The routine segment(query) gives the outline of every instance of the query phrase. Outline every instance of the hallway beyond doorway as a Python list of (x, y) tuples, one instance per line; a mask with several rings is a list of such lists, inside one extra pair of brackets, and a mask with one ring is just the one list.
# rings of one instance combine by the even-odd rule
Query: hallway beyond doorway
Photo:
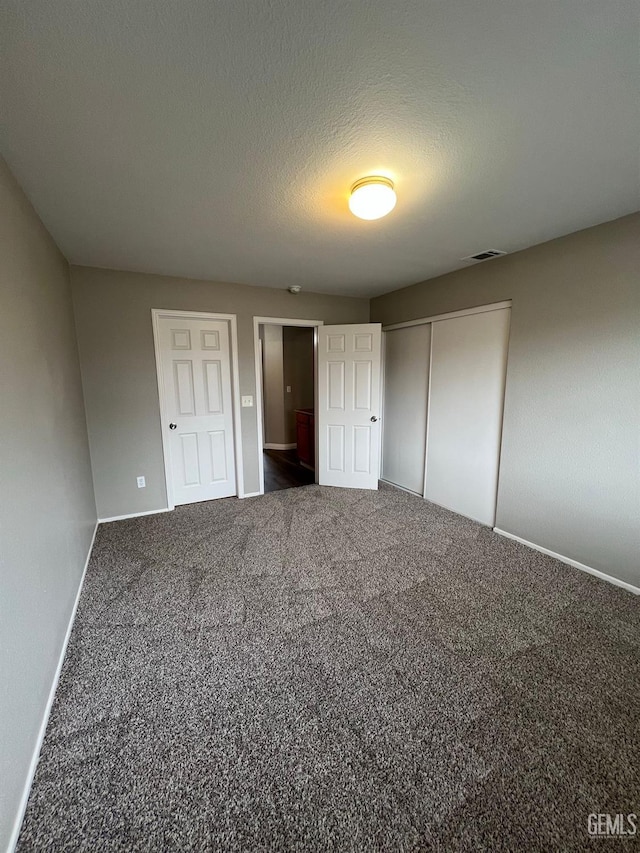
[(270, 450), (264, 450), (264, 461), (265, 493), (312, 484), (314, 480), (314, 472), (300, 464), (298, 460), (296, 450)]

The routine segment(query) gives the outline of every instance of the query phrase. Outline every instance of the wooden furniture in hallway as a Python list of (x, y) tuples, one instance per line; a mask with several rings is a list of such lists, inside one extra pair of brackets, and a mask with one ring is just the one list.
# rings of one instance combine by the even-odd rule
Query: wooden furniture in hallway
[(297, 455), (298, 459), (301, 464), (315, 470), (315, 425), (314, 410), (310, 408), (296, 410)]

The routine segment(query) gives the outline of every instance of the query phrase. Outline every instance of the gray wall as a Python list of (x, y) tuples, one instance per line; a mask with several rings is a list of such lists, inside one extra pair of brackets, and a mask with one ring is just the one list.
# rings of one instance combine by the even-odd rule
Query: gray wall
[[(166, 507), (166, 500), (151, 317), (151, 308), (216, 312), (236, 314), (238, 323), (240, 394), (256, 396), (252, 316), (323, 320), (328, 323), (355, 323), (368, 321), (369, 300), (308, 293), (293, 295), (286, 290), (211, 282), (71, 266), (71, 275), (92, 459), (99, 517), (104, 518)], [(245, 490), (249, 493), (259, 491), (256, 407), (241, 409)], [(147, 488), (137, 490), (136, 477), (139, 473), (146, 476)]]
[[(285, 443), (293, 443), (297, 441), (296, 419), (295, 410), (301, 408), (314, 408), (314, 330), (310, 328), (296, 327), (283, 327), (283, 350), (285, 425)], [(287, 394), (286, 387), (291, 387), (291, 392)]]
[(263, 379), (264, 421), (265, 443), (283, 445), (296, 443), (297, 437), (295, 410), (299, 408), (314, 408), (314, 354), (313, 347), (314, 329), (307, 327), (293, 327), (265, 324), (260, 327), (263, 344)]
[(516, 253), (372, 299), (371, 320), (388, 324), (507, 299), (513, 299), (496, 526), (520, 537), (633, 584), (640, 585), (640, 214), (636, 214)]
[(31, 762), (92, 537), (96, 518), (67, 264), (0, 157), (0, 293), (0, 383), (2, 404), (0, 408), (0, 663), (0, 849), (6, 849), (19, 809)]
[(265, 443), (274, 444), (283, 444), (287, 442), (285, 422), (284, 372), (283, 357), (283, 327), (278, 325), (264, 324), (261, 328), (261, 333), (263, 344), (263, 398), (264, 420), (264, 437)]

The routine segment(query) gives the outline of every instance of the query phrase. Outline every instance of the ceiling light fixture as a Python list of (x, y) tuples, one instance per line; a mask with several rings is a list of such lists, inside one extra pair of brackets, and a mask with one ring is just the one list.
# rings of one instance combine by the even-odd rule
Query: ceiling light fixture
[(387, 178), (378, 176), (361, 178), (353, 184), (349, 201), (349, 208), (354, 215), (362, 219), (369, 220), (379, 219), (392, 211), (396, 204), (396, 195), (393, 182)]

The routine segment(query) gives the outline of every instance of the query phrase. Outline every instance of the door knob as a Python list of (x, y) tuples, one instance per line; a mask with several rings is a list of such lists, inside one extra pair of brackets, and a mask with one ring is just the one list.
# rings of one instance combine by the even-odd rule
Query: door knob
[(374, 423), (378, 421), (378, 418), (375, 416), (371, 416), (370, 420), (373, 424)]
[(177, 424), (175, 423), (171, 423), (170, 422), (169, 427), (171, 430), (175, 430), (177, 428)]

